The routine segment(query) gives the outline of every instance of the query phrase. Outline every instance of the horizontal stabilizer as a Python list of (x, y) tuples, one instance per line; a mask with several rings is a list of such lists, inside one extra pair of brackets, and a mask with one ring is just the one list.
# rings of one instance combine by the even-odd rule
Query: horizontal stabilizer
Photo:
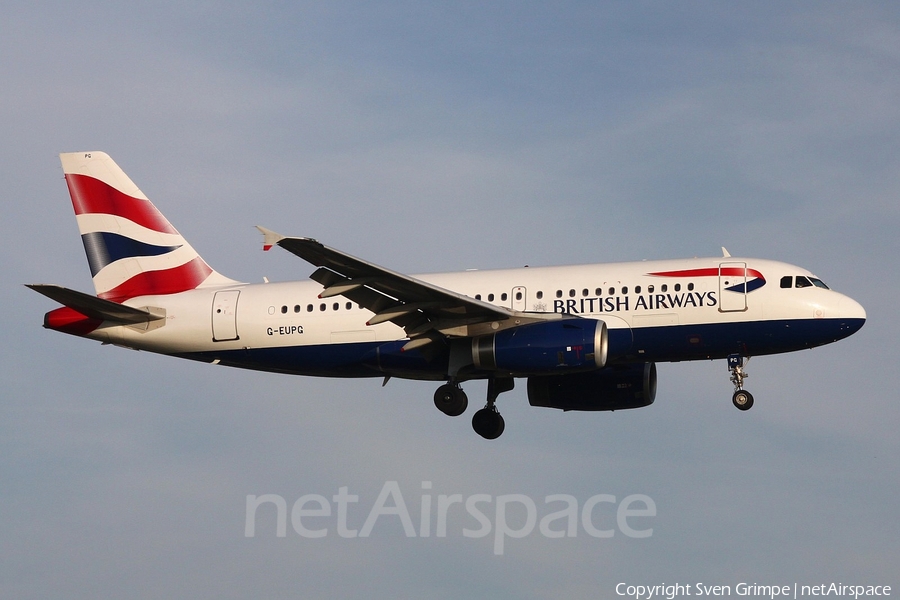
[(88, 317), (101, 320), (129, 324), (144, 323), (166, 318), (164, 314), (156, 314), (150, 311), (117, 303), (57, 285), (49, 284), (26, 284), (27, 287)]

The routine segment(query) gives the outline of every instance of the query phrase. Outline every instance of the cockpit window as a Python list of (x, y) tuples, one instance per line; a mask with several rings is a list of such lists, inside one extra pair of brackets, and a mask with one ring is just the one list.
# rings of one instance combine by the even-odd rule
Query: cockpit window
[(823, 282), (817, 278), (809, 276), (785, 276), (780, 279), (780, 288), (801, 288), (812, 287), (814, 286), (823, 289), (831, 289)]

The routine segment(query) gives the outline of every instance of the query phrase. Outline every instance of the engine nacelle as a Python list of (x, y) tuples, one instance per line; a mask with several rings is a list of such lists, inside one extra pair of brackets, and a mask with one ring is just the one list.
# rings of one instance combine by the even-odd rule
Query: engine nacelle
[(608, 352), (608, 336), (606, 324), (602, 321), (591, 319), (566, 319), (535, 323), (512, 328), (472, 339), (472, 359), (476, 368), (487, 370), (502, 370), (521, 375), (558, 373), (571, 371), (594, 370), (605, 366)]
[(531, 405), (566, 410), (596, 411), (638, 408), (652, 404), (655, 399), (657, 384), (657, 375), (655, 363), (644, 363), (610, 367), (598, 371), (560, 375), (529, 377), (527, 385), (528, 400)]

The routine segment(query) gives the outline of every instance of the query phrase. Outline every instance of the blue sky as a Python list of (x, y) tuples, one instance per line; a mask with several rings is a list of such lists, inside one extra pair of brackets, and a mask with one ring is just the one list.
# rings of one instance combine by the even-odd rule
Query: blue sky
[[(899, 334), (896, 316), (900, 171), (900, 10), (892, 3), (527, 3), (259, 3), (153, 3), (147, 5), (40, 3), (5, 8), (0, 28), (0, 122), (4, 217), (0, 433), (0, 597), (181, 597), (613, 597), (616, 583), (852, 583), (897, 586), (898, 409), (891, 351)], [(41, 318), (54, 305), (21, 286), (51, 281), (86, 291), (92, 286), (56, 154), (77, 150), (106, 150), (217, 270), (244, 281), (306, 279), (312, 268), (285, 252), (262, 253), (255, 224), (310, 237), (397, 270), (416, 272), (718, 255), (720, 250), (800, 264), (867, 307), (869, 322), (855, 337), (814, 351), (752, 359), (748, 368), (757, 406), (746, 414), (734, 410), (724, 361), (659, 365), (660, 389), (654, 406), (633, 411), (579, 415), (528, 407), (523, 384), (499, 399), (508, 430), (494, 443), (476, 437), (466, 416), (452, 420), (433, 409), (429, 383), (309, 379), (236, 371), (108, 347), (42, 330)], [(256, 538), (244, 537), (246, 495), (279, 494), (290, 503), (308, 493), (331, 497), (344, 485), (361, 500), (350, 518), (358, 529), (386, 481), (397, 481), (416, 523), (424, 480), (434, 494), (527, 494), (545, 515), (544, 497), (647, 494), (657, 505), (650, 538), (545, 538), (536, 531), (494, 555), (492, 539), (462, 536), (475, 522), (457, 514), (446, 538), (406, 538), (398, 519), (386, 517), (366, 539), (275, 537), (273, 520), (260, 516)], [(466, 385), (473, 406), (484, 393), (483, 383)], [(616, 515), (603, 507), (597, 518), (613, 524)]]

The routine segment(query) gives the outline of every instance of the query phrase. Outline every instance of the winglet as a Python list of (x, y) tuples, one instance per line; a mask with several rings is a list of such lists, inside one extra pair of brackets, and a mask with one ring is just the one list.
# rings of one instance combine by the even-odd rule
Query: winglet
[(266, 251), (270, 250), (272, 246), (276, 244), (286, 237), (266, 228), (257, 225), (256, 228), (262, 233), (264, 237), (263, 250)]
[(731, 255), (724, 246), (723, 248), (722, 246), (723, 258), (727, 258), (732, 256)]

